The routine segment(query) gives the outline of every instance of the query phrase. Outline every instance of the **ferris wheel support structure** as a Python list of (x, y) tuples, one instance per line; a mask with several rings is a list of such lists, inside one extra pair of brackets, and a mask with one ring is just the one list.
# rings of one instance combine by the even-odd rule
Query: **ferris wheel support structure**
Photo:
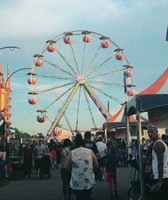
[(83, 86), (88, 94), (91, 98), (105, 119), (106, 120), (110, 118), (112, 116), (106, 108), (102, 103), (100, 100), (95, 94), (92, 89), (87, 82), (83, 79), (81, 80), (83, 81), (79, 80), (78, 81), (68, 97), (65, 102), (65, 103), (59, 112), (54, 121), (51, 125), (49, 130), (48, 131), (49, 136), (59, 123), (60, 119), (61, 119), (73, 98), (79, 88), (79, 86)]
[(96, 106), (99, 110), (105, 119), (106, 120), (110, 118), (111, 116), (112, 118), (112, 116), (106, 108), (102, 103), (100, 100), (95, 94), (92, 89), (86, 81), (84, 84), (84, 86), (87, 92), (95, 104)]
[(77, 82), (70, 94), (66, 100), (64, 105), (63, 106), (60, 110), (58, 114), (53, 122), (50, 127), (48, 131), (48, 135), (50, 135), (58, 124), (60, 120), (64, 114), (66, 110), (68, 107), (68, 106), (72, 100), (74, 95), (75, 95), (80, 85), (81, 84)]

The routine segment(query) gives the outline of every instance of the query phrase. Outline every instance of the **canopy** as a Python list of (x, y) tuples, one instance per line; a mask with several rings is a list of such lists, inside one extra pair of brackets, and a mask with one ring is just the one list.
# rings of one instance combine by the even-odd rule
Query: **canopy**
[[(127, 119), (126, 115), (125, 114), (125, 105), (122, 105), (120, 109), (110, 118), (104, 123), (104, 126), (107, 128), (125, 127), (126, 127)], [(135, 115), (131, 115), (130, 117), (129, 115), (129, 122), (131, 126), (133, 125), (135, 126), (137, 122), (136, 117)], [(142, 117), (142, 121), (146, 124), (145, 122), (148, 122), (148, 120)]]

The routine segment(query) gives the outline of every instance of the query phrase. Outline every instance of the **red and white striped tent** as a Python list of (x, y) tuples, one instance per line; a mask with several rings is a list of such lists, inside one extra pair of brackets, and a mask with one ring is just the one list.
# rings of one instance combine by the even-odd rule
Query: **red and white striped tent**
[(154, 83), (138, 94), (139, 95), (146, 95), (161, 94), (168, 94), (168, 67), (164, 72)]
[[(125, 105), (122, 105), (120, 109), (109, 119), (104, 123), (104, 127), (106, 127), (108, 129), (120, 127), (126, 127), (127, 119), (126, 120), (125, 109)], [(129, 115), (129, 120), (130, 126), (135, 126), (137, 121), (136, 122), (136, 117), (135, 115), (131, 115), (130, 117)], [(142, 120), (144, 124), (145, 122), (145, 124), (149, 121), (143, 117)]]
[[(122, 138), (126, 136), (125, 133), (126, 135), (126, 123), (127, 125), (126, 119), (127, 121), (125, 114), (124, 115), (125, 111), (125, 105), (122, 105), (120, 109), (109, 119), (103, 124), (103, 129), (105, 130), (106, 128), (107, 134), (107, 138), (111, 138), (109, 137), (114, 136), (118, 138)], [(129, 116), (129, 120), (131, 124), (135, 126), (136, 122), (136, 120), (135, 116), (131, 115), (133, 116)]]
[[(124, 122), (122, 123), (126, 122), (126, 118), (124, 114), (125, 108), (125, 106), (122, 106), (116, 114), (111, 117), (111, 118), (107, 120), (107, 123)], [(129, 116), (129, 121), (132, 122), (136, 122), (136, 120), (135, 116), (131, 115), (133, 116)]]
[(137, 110), (141, 113), (146, 112), (148, 112), (149, 123), (155, 124), (157, 126), (161, 128), (161, 127), (168, 126), (168, 66), (166, 69), (160, 77), (152, 84), (144, 90), (137, 95), (132, 98), (126, 105), (128, 113), (127, 111), (128, 116), (135, 114)]
[[(160, 121), (161, 121), (159, 116), (159, 118), (155, 116), (155, 115), (160, 113), (160, 116), (164, 112), (167, 112), (168, 102), (168, 67), (161, 76), (151, 85), (135, 96), (128, 102), (126, 106), (127, 108), (129, 119), (129, 125), (132, 126), (136, 126), (136, 119), (135, 115), (137, 110), (137, 105), (140, 101), (140, 112), (148, 112), (148, 115), (149, 121), (142, 116), (141, 115), (142, 126), (146, 126), (148, 123), (152, 123), (156, 124), (156, 118)], [(125, 105), (123, 105), (114, 115), (103, 124), (103, 128), (109, 130), (107, 129), (126, 127), (126, 117), (124, 113), (125, 111)], [(160, 110), (158, 111), (161, 107), (162, 109), (163, 107), (162, 112)], [(157, 112), (154, 113), (153, 111), (156, 111), (156, 108)], [(168, 119), (167, 121), (167, 127), (168, 125)], [(166, 116), (167, 116), (165, 113), (164, 114)], [(154, 116), (153, 118), (151, 117)]]

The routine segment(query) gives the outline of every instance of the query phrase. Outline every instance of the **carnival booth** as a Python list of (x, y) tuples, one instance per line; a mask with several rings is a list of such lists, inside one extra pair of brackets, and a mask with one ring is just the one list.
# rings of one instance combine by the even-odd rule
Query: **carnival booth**
[(126, 105), (126, 115), (129, 116), (135, 114), (136, 114), (137, 121), (137, 125), (139, 146), (139, 158), (140, 176), (141, 188), (142, 200), (146, 199), (145, 198), (144, 189), (144, 182), (142, 174), (142, 162), (141, 164), (142, 159), (141, 155), (142, 135), (142, 118), (141, 113), (146, 112), (148, 113), (149, 123), (156, 125), (159, 128), (164, 128), (168, 127), (168, 67), (163, 74), (150, 86), (131, 99)]
[[(148, 116), (149, 123), (157, 126), (158, 128), (163, 129), (167, 128), (168, 124), (168, 67), (163, 74), (150, 86), (138, 94), (133, 97), (126, 105), (126, 114), (128, 117), (132, 115), (136, 114), (137, 121), (139, 125), (139, 131), (142, 124), (143, 118), (141, 114), (142, 113), (147, 112)], [(141, 142), (141, 134), (139, 134), (140, 138), (139, 138)]]
[(22, 143), (20, 138), (11, 138), (9, 141), (8, 146), (9, 144), (9, 153), (8, 164), (8, 168), (9, 176), (11, 180), (22, 180), (24, 178), (24, 174), (21, 160), (22, 147)]
[[(104, 131), (106, 128), (107, 133), (107, 137), (113, 136), (112, 134), (114, 129), (115, 131), (115, 137), (118, 138), (126, 138), (127, 136), (127, 116), (125, 114), (125, 109), (126, 109), (125, 105), (126, 104), (122, 105), (120, 109), (110, 118), (103, 124)], [(136, 126), (137, 122), (135, 114), (134, 115), (130, 115), (128, 118), (130, 127), (130, 131), (131, 133), (130, 137), (135, 137), (136, 135)], [(146, 118), (142, 117), (142, 125), (145, 126), (148, 124), (148, 120)]]

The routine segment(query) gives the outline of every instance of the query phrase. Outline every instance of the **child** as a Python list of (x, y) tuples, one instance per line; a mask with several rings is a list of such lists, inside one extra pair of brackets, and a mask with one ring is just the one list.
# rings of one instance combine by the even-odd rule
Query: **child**
[(62, 185), (62, 189), (64, 197), (64, 200), (70, 200), (71, 198), (71, 194), (70, 181), (71, 175), (70, 171), (68, 171), (66, 167), (67, 167), (67, 159), (70, 153), (70, 150), (71, 142), (69, 138), (65, 138), (67, 139), (64, 139), (62, 147), (63, 147), (60, 154), (60, 165), (61, 173)]
[(117, 158), (116, 153), (116, 149), (115, 145), (112, 141), (108, 143), (107, 146), (106, 164), (106, 183), (108, 184), (109, 188), (110, 196), (110, 200), (119, 199), (117, 191), (117, 185), (116, 170), (118, 161)]

